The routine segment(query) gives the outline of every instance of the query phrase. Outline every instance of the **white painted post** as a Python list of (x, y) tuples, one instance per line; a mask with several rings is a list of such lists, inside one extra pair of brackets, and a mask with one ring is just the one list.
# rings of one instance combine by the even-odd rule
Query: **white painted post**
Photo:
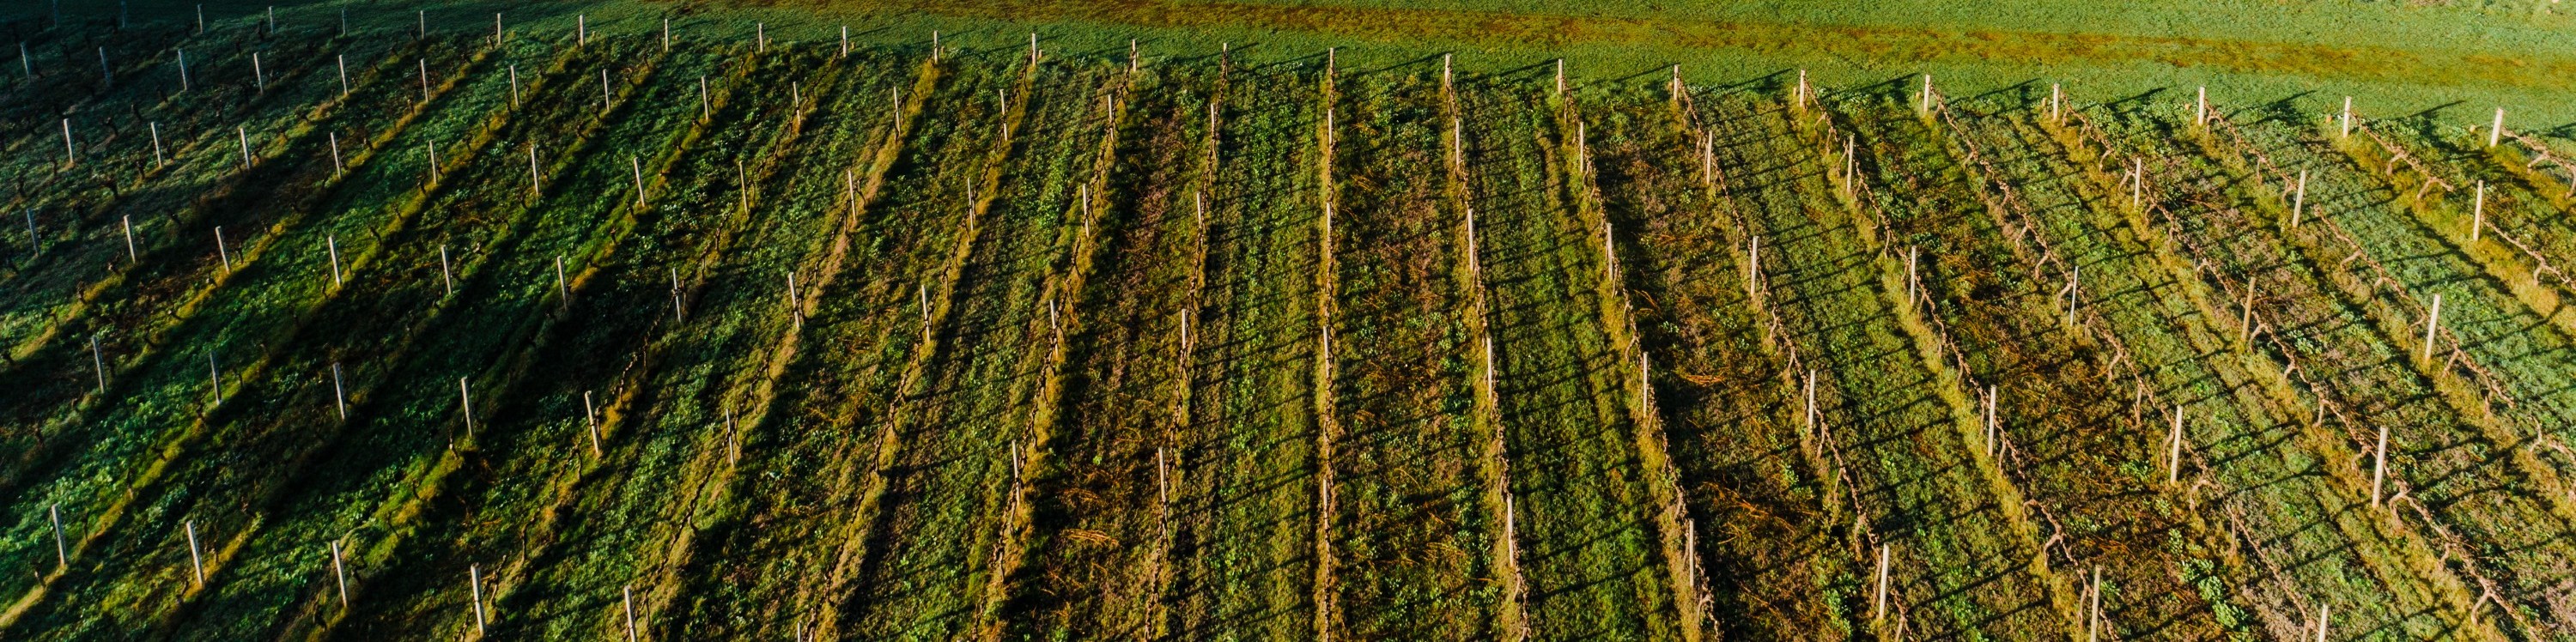
[[(504, 42), (504, 32), (502, 26), (502, 15), (499, 11), (494, 14), (495, 34), (495, 47), (501, 46)], [(480, 628), (478, 623), (478, 630)]]
[(511, 90), (511, 103), (514, 108), (520, 105), (520, 93), (518, 77), (516, 70), (515, 64), (508, 65), (508, 74)]
[(1919, 297), (1918, 278), (1919, 246), (1910, 246), (1907, 255), (1907, 274), (1906, 278), (1907, 306), (1911, 308)]
[(2340, 137), (2348, 137), (2352, 127), (2352, 106), (2353, 100), (2351, 96), (2345, 96), (2343, 103), (2343, 107), (2340, 118)]
[(2197, 87), (2195, 110), (2195, 126), (2204, 126), (2208, 121), (2208, 112), (2206, 94), (2206, 86)]
[(2133, 158), (2132, 183), (2132, 209), (2143, 209), (2143, 195), (2144, 173), (2142, 158)]
[(2493, 122), (2490, 131), (2490, 137), (2487, 145), (2491, 148), (2500, 142), (2503, 126), (2504, 110), (2500, 107), (2495, 110)]
[(239, 143), (244, 170), (250, 168), (252, 164), (252, 159), (251, 150), (247, 143), (246, 127), (237, 126), (237, 138)]
[(344, 167), (338, 142), (337, 143), (336, 132), (328, 133), (331, 155), (334, 165), (334, 174), (335, 178), (341, 177), (344, 173)]
[(1933, 98), (1932, 76), (1928, 73), (1922, 75), (1922, 85), (1919, 109), (1923, 115), (1930, 116)]
[(569, 297), (567, 281), (564, 276), (563, 265), (563, 256), (557, 255), (554, 259), (554, 271), (558, 281), (559, 299), (568, 305)]
[(155, 166), (167, 165), (163, 154), (163, 147), (158, 130), (157, 122), (149, 123), (150, 135), (154, 150)]
[(229, 260), (228, 249), (221, 233), (221, 227), (217, 226), (214, 231), (219, 252), (219, 257), (222, 261), (222, 265), (227, 273), (231, 272), (233, 268)]
[(254, 52), (250, 57), (254, 67), (255, 85), (255, 89), (264, 92), (264, 72), (258, 53)]
[(586, 46), (586, 14), (577, 14), (577, 46)]
[(841, 43), (840, 56), (846, 58), (849, 52), (848, 28), (845, 24), (840, 27), (841, 33)]
[(1760, 236), (1754, 236), (1749, 242), (1745, 285), (1748, 297), (1756, 296), (1757, 291), (1757, 283), (1760, 272)]
[(2473, 219), (2470, 231), (2470, 240), (2473, 244), (2480, 239), (2483, 223), (2483, 206), (2485, 198), (2486, 188), (2485, 184), (2482, 180), (2477, 182), (2473, 199)]
[(468, 385), (468, 379), (464, 377), (458, 379), (460, 394), (460, 412), (465, 424), (467, 436), (470, 440), (474, 433), (474, 422), (471, 408), (470, 389)]
[(627, 642), (636, 642), (638, 636), (633, 607), (631, 586), (621, 586), (623, 609), (626, 627), (626, 636)]
[(662, 18), (662, 34), (661, 43), (666, 52), (670, 49), (671, 42), (670, 27), (670, 21), (668, 17)]
[(351, 92), (346, 75), (345, 54), (336, 55), (339, 83), (343, 90), (343, 97), (348, 96)]
[[(180, 93), (185, 93), (188, 89), (190, 84), (185, 61), (184, 48), (176, 49), (177, 57), (177, 62), (181, 83)], [(22, 62), (25, 62), (25, 46), (21, 42)], [(32, 77), (31, 66), (28, 73)]]
[(430, 87), (429, 76), (426, 70), (426, 64), (425, 57), (417, 60), (418, 75), (422, 91), (421, 98), (421, 103), (426, 104), (430, 99)]
[(702, 116), (702, 121), (711, 119), (711, 103), (709, 95), (708, 86), (706, 78), (702, 75), (699, 80), (699, 85), (701, 98)]
[(674, 308), (674, 319), (676, 323), (684, 321), (683, 309), (681, 295), (681, 287), (676, 275), (676, 267), (671, 267), (670, 271), (671, 283), (671, 291)]
[(330, 260), (335, 287), (344, 283), (336, 248), (336, 235), (326, 235), (326, 250)]
[(529, 150), (529, 159), (531, 174), (531, 197), (541, 196), (541, 177), (539, 171), (537, 148), (536, 144), (531, 143)]
[(59, 515), (59, 503), (50, 504), (48, 510), (58, 554), (58, 570), (67, 570), (68, 566), (67, 547), (65, 540), (64, 530)]
[(1562, 96), (1565, 88), (1565, 79), (1564, 70), (1565, 66), (1564, 59), (1560, 58), (1555, 60), (1555, 75), (1554, 96)]
[(585, 422), (594, 456), (596, 458), (604, 456), (591, 392), (585, 391), (583, 397), (585, 408)]
[(638, 208), (646, 207), (644, 183), (641, 178), (640, 167), (640, 157), (630, 155), (630, 165), (632, 169), (637, 192), (636, 199)]
[(340, 419), (344, 421), (347, 419), (345, 400), (345, 390), (340, 366), (335, 361), (329, 365), (334, 385), (334, 394), (335, 408)]
[(139, 258), (133, 237), (130, 214), (121, 218), (125, 243), (129, 251), (129, 260), (139, 262)]
[(61, 127), (65, 143), (66, 151), (66, 158), (65, 162), (66, 166), (72, 166), (76, 165), (76, 159), (73, 138), (71, 131), (69, 127), (68, 118), (61, 119)]
[(2062, 124), (2062, 86), (2058, 83), (2052, 83), (2052, 95), (2050, 105), (2050, 121)]
[(2183, 409), (2178, 403), (2173, 410), (2173, 420), (2169, 440), (2169, 463), (2168, 484), (2178, 483), (2178, 477), (2181, 452), (2184, 438), (2183, 427)]
[(442, 273), (442, 278), (446, 294), (452, 296), (454, 291), (452, 273), (447, 246), (441, 245), (440, 254)]
[(202, 566), (202, 561), (196, 531), (193, 524), (193, 520), (187, 520), (184, 524), (196, 585), (202, 588), (205, 583), (205, 576)]
[(757, 50), (761, 52), (766, 52), (765, 23), (756, 23), (756, 42)]
[(474, 613), (478, 636), (486, 634), (487, 616), (481, 599), (479, 565), (469, 565), (469, 578), (473, 613)]
[(2295, 189), (2290, 227), (2295, 228), (2299, 226), (2303, 213), (2305, 187), (2308, 181), (2309, 171), (2302, 169)]
[(93, 335), (91, 343), (93, 349), (94, 365), (98, 381), (98, 391), (103, 394), (105, 387), (105, 377), (106, 373), (103, 361), (103, 354), (98, 335)]
[(329, 543), (336, 585), (341, 606), (345, 610), (349, 602), (348, 598), (342, 548), (340, 542), (335, 540)]
[(2091, 573), (2091, 585), (2089, 593), (2089, 614), (2087, 618), (2087, 642), (2098, 642), (2101, 619), (2101, 572), (2099, 566), (2095, 566)]
[(602, 103), (602, 110), (603, 114), (610, 110), (611, 106), (611, 96), (609, 79), (607, 69), (602, 69), (600, 73), (603, 100)]
[(2383, 498), (2382, 490), (2384, 483), (2389, 430), (2385, 422), (2378, 427), (2377, 444), (2375, 450), (2372, 480), (2371, 501), (2374, 507), (2381, 505)]
[(1882, 543), (1878, 562), (1877, 577), (1873, 611), (1873, 623), (1883, 621), (1886, 610), (1890, 572), (1890, 544)]
[(2429, 363), (2435, 346), (2436, 334), (2439, 328), (2439, 320), (2442, 304), (2442, 295), (2436, 292), (2433, 296), (2426, 325), (2426, 331), (2423, 350), (2423, 359)]
[(2330, 604), (2321, 603), (2317, 627), (2317, 642), (2326, 642), (2330, 623)]

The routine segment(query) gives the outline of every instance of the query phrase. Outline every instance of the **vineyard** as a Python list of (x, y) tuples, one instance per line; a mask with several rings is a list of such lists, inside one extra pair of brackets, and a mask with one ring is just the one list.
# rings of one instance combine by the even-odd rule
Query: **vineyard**
[(2047, 80), (1953, 96), (1927, 76), (1830, 87), (1800, 72), (1666, 68), (1610, 79), (1546, 65), (1467, 68), (1462, 53), (1356, 65), (1340, 51), (1056, 47), (1043, 39), (780, 39), (627, 28), (418, 25), (250, 16), (195, 23), (30, 17), (0, 23), (19, 47), (0, 82), (0, 639), (1714, 640), (2576, 640), (2576, 276), (2576, 143), (2482, 109), (2379, 118), (2337, 95), (2236, 103), (2204, 89), (2096, 103)]

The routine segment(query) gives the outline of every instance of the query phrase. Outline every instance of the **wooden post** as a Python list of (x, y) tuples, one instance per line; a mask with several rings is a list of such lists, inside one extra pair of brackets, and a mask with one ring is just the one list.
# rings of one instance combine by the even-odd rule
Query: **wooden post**
[(711, 104), (706, 77), (701, 75), (699, 82), (702, 112), (702, 122), (711, 118)]
[(202, 560), (196, 532), (192, 520), (187, 520), (184, 524), (196, 585), (202, 588), (205, 583), (205, 574), (202, 567)]
[(349, 602), (348, 598), (342, 548), (340, 542), (335, 540), (329, 543), (330, 552), (332, 556), (332, 564), (340, 603), (343, 609), (346, 609)]
[(661, 43), (664, 50), (669, 51), (671, 43), (670, 26), (670, 21), (668, 17), (662, 18), (662, 34)]
[(935, 64), (941, 61), (941, 52), (940, 31), (934, 30), (932, 35), (931, 60)]
[(1800, 69), (1798, 73), (1798, 81), (1793, 92), (1793, 106), (1803, 109), (1810, 92), (1808, 70)]
[(221, 227), (217, 226), (214, 231), (221, 261), (226, 273), (230, 273), (233, 269), (229, 259), (228, 249), (221, 233)]
[(2178, 483), (2178, 478), (2180, 459), (2184, 437), (2183, 428), (2183, 409), (2178, 403), (2173, 410), (2173, 418), (2169, 439), (2169, 461), (2168, 484)]
[(541, 177), (539, 171), (537, 145), (531, 142), (529, 149), (529, 156), (531, 175), (531, 198), (541, 196)]
[(765, 53), (766, 49), (765, 24), (756, 22), (755, 35), (756, 45), (757, 51)]
[[(502, 26), (502, 15), (499, 11), (494, 14), (495, 34), (495, 46), (496, 48), (504, 44), (504, 32)], [(478, 630), (479, 632), (480, 626), (478, 621)]]
[(511, 103), (514, 108), (518, 107), (520, 103), (520, 92), (518, 78), (515, 64), (508, 65), (508, 74), (511, 90)]
[(586, 46), (586, 14), (577, 14), (577, 46)]
[(2143, 158), (2133, 158), (2133, 172), (2132, 207), (2143, 211), (2143, 189), (2144, 179)]
[(442, 278), (446, 294), (452, 296), (454, 291), (452, 273), (447, 246), (441, 245), (440, 254), (442, 273)]
[(2205, 126), (2208, 120), (2208, 113), (2206, 95), (2206, 86), (2197, 88), (2195, 107), (2195, 126)]
[(338, 363), (332, 362), (330, 368), (334, 385), (334, 394), (335, 408), (340, 419), (345, 421), (347, 417), (345, 399), (345, 389), (343, 383), (342, 372)]
[(1555, 60), (1555, 76), (1554, 95), (1560, 97), (1563, 95), (1565, 87), (1564, 68), (1564, 59), (1560, 58)]
[(630, 165), (633, 172), (634, 180), (637, 192), (636, 196), (637, 208), (642, 208), (646, 206), (645, 197), (645, 187), (641, 178), (640, 167), (640, 157), (630, 155)]
[(554, 259), (554, 271), (558, 281), (559, 298), (568, 305), (569, 296), (568, 289), (568, 285), (564, 276), (563, 265), (563, 256), (557, 255)]
[(2489, 140), (2486, 146), (2491, 147), (2496, 145), (2500, 142), (2503, 126), (2504, 110), (2500, 107), (2495, 110), (2493, 122), (2491, 126)]
[(252, 157), (251, 150), (247, 143), (246, 127), (237, 126), (237, 136), (240, 147), (242, 159), (242, 165), (244, 169), (249, 169), (252, 164)]
[(76, 166), (76, 154), (72, 135), (67, 118), (60, 120), (65, 143), (66, 151), (65, 163), (66, 167)]
[(846, 58), (849, 52), (848, 26), (842, 24), (840, 28), (841, 38), (840, 57)]
[(486, 631), (487, 618), (481, 598), (479, 565), (469, 565), (470, 595), (478, 636), (484, 635)]
[(1803, 387), (1803, 393), (1805, 410), (1803, 416), (1804, 424), (1810, 433), (1820, 435), (1819, 430), (1820, 417), (1816, 405), (1816, 371), (1811, 369), (1806, 372)]
[(603, 452), (591, 391), (585, 391), (583, 397), (585, 408), (585, 419), (586, 427), (595, 459), (603, 456)]
[(326, 250), (330, 261), (335, 286), (341, 286), (344, 282), (336, 249), (336, 235), (326, 235)]
[(133, 238), (132, 227), (129, 214), (121, 218), (124, 240), (129, 252), (129, 260), (139, 262), (139, 258)]
[[(334, 177), (339, 179), (344, 173), (344, 166), (342, 160), (339, 146), (336, 136), (336, 132), (328, 133), (331, 155), (334, 165)], [(157, 155), (157, 139), (156, 141), (156, 157)]]
[(58, 570), (68, 570), (67, 547), (65, 541), (64, 530), (59, 515), (59, 503), (49, 504), (48, 510), (58, 555)]
[(97, 51), (101, 64), (102, 70), (103, 86), (113, 84), (113, 73), (103, 46), (99, 46)]
[(732, 408), (728, 405), (723, 410), (726, 432), (728, 455), (728, 463), (734, 463), (738, 461), (739, 450), (737, 433), (735, 427), (735, 422)]
[(2442, 304), (2442, 295), (2436, 292), (2433, 296), (2426, 327), (2423, 351), (2423, 359), (2429, 364), (2435, 346), (2436, 334), (2439, 328), (2439, 320)]
[[(180, 93), (185, 93), (189, 88), (190, 84), (185, 61), (184, 48), (178, 48), (176, 52), (177, 65), (181, 82)], [(31, 65), (26, 59), (26, 49), (23, 41), (21, 44), (22, 64)], [(32, 78), (32, 68), (28, 65), (28, 76)]]
[(1883, 621), (1886, 611), (1890, 572), (1890, 544), (1882, 543), (1878, 562), (1877, 577), (1873, 611), (1873, 623)]
[(426, 69), (426, 64), (425, 57), (416, 60), (416, 64), (418, 71), (418, 76), (421, 87), (421, 102), (425, 105), (430, 99), (430, 85), (429, 76)]
[(209, 372), (209, 406), (219, 405), (221, 400), (221, 387), (220, 372), (215, 352), (210, 350), (208, 354)]
[(336, 55), (339, 83), (343, 90), (343, 97), (347, 97), (351, 92), (348, 82), (346, 74), (345, 54)]
[(602, 114), (607, 113), (611, 107), (611, 93), (607, 69), (602, 69), (600, 73), (603, 100), (602, 103)]
[(163, 147), (158, 130), (157, 122), (149, 123), (150, 135), (154, 150), (155, 166), (161, 166), (166, 165), (163, 153)]
[(471, 410), (470, 389), (468, 385), (468, 379), (464, 377), (458, 379), (460, 394), (460, 414), (464, 421), (467, 436), (470, 440), (474, 433), (474, 427), (473, 414)]
[(258, 53), (254, 52), (251, 56), (251, 61), (253, 62), (255, 82), (255, 89), (264, 92), (264, 70), (261, 64), (260, 58)]
[(684, 318), (681, 294), (682, 290), (676, 274), (676, 267), (671, 267), (670, 271), (672, 300), (674, 305), (674, 323), (683, 322)]
[(2385, 476), (2389, 429), (2386, 423), (2382, 422), (2378, 428), (2377, 443), (2375, 450), (2372, 478), (2371, 503), (2375, 507), (2380, 506), (2383, 500), (2382, 492)]
[(2468, 242), (2478, 242), (2478, 230), (2486, 226), (2486, 180), (2478, 180), (2478, 196), (2473, 196), (2473, 201), (2470, 201), (2470, 214), (2468, 214)]
[(2294, 192), (2291, 223), (2289, 227), (2294, 228), (2299, 226), (2303, 213), (2305, 187), (2308, 180), (2309, 171), (2302, 168)]

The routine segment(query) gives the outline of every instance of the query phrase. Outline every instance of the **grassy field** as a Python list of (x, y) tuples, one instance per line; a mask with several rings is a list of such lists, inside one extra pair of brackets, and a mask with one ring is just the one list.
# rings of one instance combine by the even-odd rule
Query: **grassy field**
[(855, 2), (388, 5), (261, 5), (154, 2), (0, 9), (25, 62), (0, 68), (0, 599), (0, 639), (1196, 639), (1201, 640), (2569, 639), (2576, 636), (2576, 386), (2576, 279), (2576, 146), (2557, 100), (2576, 61), (2554, 5), (1920, 3), (1880, 7), (1503, 2)]

